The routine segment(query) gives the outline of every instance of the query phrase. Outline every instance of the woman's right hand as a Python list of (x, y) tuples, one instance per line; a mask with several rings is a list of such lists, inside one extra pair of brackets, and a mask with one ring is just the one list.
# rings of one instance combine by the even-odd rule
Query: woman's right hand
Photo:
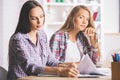
[(71, 67), (65, 68), (63, 67), (59, 67), (58, 74), (59, 76), (68, 77), (77, 77), (77, 76), (79, 73), (80, 72), (76, 69), (78, 68)]

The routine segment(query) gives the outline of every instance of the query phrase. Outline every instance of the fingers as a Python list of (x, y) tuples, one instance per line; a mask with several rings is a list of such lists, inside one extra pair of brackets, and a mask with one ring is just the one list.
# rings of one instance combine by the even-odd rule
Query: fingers
[(73, 62), (70, 66), (70, 67), (77, 68), (77, 64), (76, 64)]
[(70, 67), (72, 68), (68, 67), (70, 68), (62, 68), (62, 69), (59, 73), (60, 76), (73, 77), (78, 77), (76, 76), (80, 73), (79, 72), (76, 68)]
[(78, 75), (79, 72), (77, 68), (78, 67), (78, 63), (73, 62), (73, 64), (72, 62), (70, 66), (72, 66), (69, 68), (73, 68), (71, 70), (74, 74), (77, 73)]
[(71, 63), (67, 66), (69, 67), (61, 67), (62, 69), (59, 74), (60, 74), (60, 76), (75, 77), (78, 77), (76, 76), (80, 73), (77, 68), (79, 63), (81, 62), (79, 62), (75, 63), (75, 62), (72, 63)]
[(68, 73), (68, 77), (78, 77), (76, 76), (80, 73), (79, 72), (77, 69), (73, 68), (71, 68)]
[(88, 27), (90, 28), (86, 28), (85, 30), (85, 34), (87, 34), (89, 36), (94, 36), (96, 32), (94, 28)]

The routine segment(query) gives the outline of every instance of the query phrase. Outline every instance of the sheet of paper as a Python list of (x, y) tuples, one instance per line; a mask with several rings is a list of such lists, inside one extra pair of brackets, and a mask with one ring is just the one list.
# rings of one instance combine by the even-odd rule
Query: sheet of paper
[[(111, 72), (110, 68), (109, 71), (104, 69), (103, 71), (102, 68), (96, 68), (96, 67), (90, 58), (88, 54), (86, 54), (86, 56), (85, 54), (81, 60), (80, 65), (78, 67), (79, 72), (80, 70), (80, 74), (85, 74), (98, 75), (111, 75), (111, 74), (110, 70)], [(107, 69), (107, 68), (106, 67), (106, 69)], [(106, 72), (105, 73), (105, 71), (106, 71)]]
[(103, 75), (107, 76), (111, 76), (111, 69), (109, 68), (97, 68), (98, 72)]
[(84, 74), (80, 74), (79, 73), (78, 78), (98, 78), (100, 76), (98, 75), (94, 75)]

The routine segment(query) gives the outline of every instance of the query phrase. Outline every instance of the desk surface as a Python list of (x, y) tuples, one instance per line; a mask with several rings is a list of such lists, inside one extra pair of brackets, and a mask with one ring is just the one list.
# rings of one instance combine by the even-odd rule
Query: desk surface
[(111, 80), (111, 77), (109, 76), (101, 76), (98, 78), (75, 78), (61, 77), (42, 77), (32, 76), (28, 76), (28, 77), (17, 79), (20, 80)]

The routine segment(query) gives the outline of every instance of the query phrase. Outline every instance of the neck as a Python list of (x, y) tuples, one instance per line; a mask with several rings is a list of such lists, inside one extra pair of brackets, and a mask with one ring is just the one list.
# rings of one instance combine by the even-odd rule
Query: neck
[(31, 31), (30, 33), (29, 31), (29, 35), (30, 39), (32, 42), (33, 43), (36, 45), (37, 41), (37, 31)]
[(69, 38), (72, 42), (76, 42), (76, 38), (78, 31), (77, 31), (73, 29), (73, 31), (72, 29), (69, 33)]
[(37, 32), (38, 31), (30, 31), (29, 34), (31, 36), (36, 36)]

